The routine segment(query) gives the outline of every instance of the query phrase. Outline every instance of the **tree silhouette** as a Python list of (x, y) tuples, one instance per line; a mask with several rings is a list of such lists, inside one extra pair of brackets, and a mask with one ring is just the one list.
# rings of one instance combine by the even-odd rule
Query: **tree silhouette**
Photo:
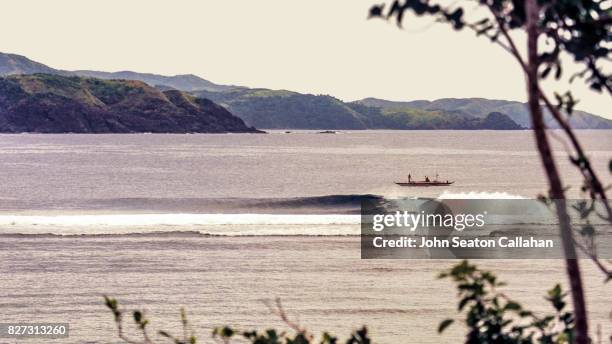
[[(589, 343), (587, 315), (579, 264), (572, 230), (565, 201), (565, 190), (553, 155), (545, 125), (543, 108), (547, 110), (563, 130), (574, 148), (570, 160), (580, 171), (584, 178), (583, 191), (587, 192), (593, 203), (600, 200), (605, 208), (605, 214), (599, 215), (612, 222), (612, 214), (604, 188), (569, 123), (568, 118), (572, 114), (576, 101), (569, 91), (563, 95), (555, 94), (556, 104), (551, 101), (541, 87), (541, 81), (554, 75), (557, 80), (563, 75), (562, 54), (570, 55), (575, 62), (583, 67), (582, 71), (571, 76), (570, 81), (581, 77), (595, 92), (605, 92), (612, 96), (612, 76), (606, 73), (604, 67), (610, 63), (610, 43), (612, 39), (611, 25), (612, 21), (610, 4), (602, 0), (480, 0), (475, 3), (487, 10), (483, 18), (470, 22), (465, 19), (465, 10), (463, 6), (453, 5), (447, 7), (429, 0), (395, 0), (387, 8), (386, 4), (374, 5), (370, 10), (370, 17), (394, 19), (401, 27), (406, 10), (420, 16), (427, 15), (435, 17), (437, 21), (449, 23), (455, 30), (472, 29), (477, 35), (486, 37), (503, 48), (513, 56), (521, 67), (526, 79), (528, 102), (536, 144), (550, 187), (549, 196), (554, 202), (558, 216), (565, 255), (566, 268), (570, 284), (575, 317), (575, 343)], [(526, 56), (523, 56), (511, 34), (518, 31), (527, 37)], [(597, 263), (599, 268), (610, 278), (610, 271), (592, 254), (586, 253)], [(540, 49), (541, 42), (547, 42), (548, 49)], [(475, 2), (465, 1), (469, 5)]]

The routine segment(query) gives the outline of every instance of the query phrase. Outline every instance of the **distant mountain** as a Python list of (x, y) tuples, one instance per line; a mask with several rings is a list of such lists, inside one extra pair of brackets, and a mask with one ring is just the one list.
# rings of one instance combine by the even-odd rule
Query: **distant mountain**
[(146, 73), (139, 73), (130, 71), (112, 72), (102, 72), (85, 70), (73, 71), (65, 71), (52, 68), (19, 55), (0, 53), (0, 76), (20, 74), (33, 74), (38, 73), (64, 75), (74, 75), (104, 79), (121, 79), (142, 81), (152, 86), (163, 86), (174, 89), (185, 91), (203, 90), (222, 91), (233, 89), (234, 86), (219, 85), (199, 77), (191, 74), (185, 75), (168, 76)]
[(145, 73), (140, 73), (128, 71), (114, 72), (103, 72), (83, 70), (79, 70), (70, 72), (76, 75), (104, 79), (121, 79), (142, 81), (152, 86), (160, 86), (189, 92), (197, 90), (223, 91), (231, 89), (235, 87), (231, 86), (219, 85), (194, 75), (190, 74), (185, 75), (167, 76)]
[[(18, 55), (0, 53), (0, 75), (43, 73), (62, 75), (78, 75), (103, 79), (140, 80), (162, 92), (173, 90), (187, 91), (199, 97), (204, 97), (220, 104), (249, 124), (260, 128), (281, 129), (470, 129), (481, 128), (492, 129), (530, 127), (530, 115), (525, 104), (519, 102), (478, 98), (426, 100), (399, 102), (373, 98), (368, 98), (354, 102), (345, 102), (328, 95), (303, 94), (291, 91), (219, 85), (193, 75), (166, 76), (126, 71), (113, 73), (93, 71), (67, 71), (57, 70)], [(612, 129), (612, 120), (607, 119), (581, 111), (575, 111), (569, 120), (575, 129)], [(551, 128), (557, 127), (551, 117), (547, 115), (547, 122)]]
[(224, 92), (198, 91), (192, 92), (198, 96), (207, 98), (227, 107), (231, 112), (245, 120), (248, 124), (259, 128), (276, 129), (365, 129), (369, 128), (367, 118), (343, 102), (330, 96), (302, 94), (283, 90), (253, 89), (242, 88)]
[(40, 63), (31, 60), (23, 56), (11, 54), (0, 53), (0, 76), (3, 76), (19, 74), (32, 74), (36, 73), (59, 74), (63, 74), (64, 72), (52, 68)]
[[(479, 118), (482, 118), (493, 112), (499, 112), (507, 115), (516, 123), (526, 128), (531, 128), (530, 114), (526, 104), (514, 101), (498, 100), (493, 100), (481, 98), (465, 98), (461, 99), (449, 98), (432, 101), (421, 100), (404, 102), (398, 101), (391, 101), (374, 98), (367, 98), (354, 103), (368, 106), (377, 107), (389, 110), (396, 109), (412, 108), (430, 111), (452, 111)], [(582, 111), (576, 111), (569, 117), (571, 125), (577, 129), (612, 129), (612, 120), (604, 118)], [(551, 116), (547, 115), (546, 121), (549, 126), (553, 128), (558, 127)]]
[(378, 107), (372, 107), (357, 103), (353, 103), (349, 105), (357, 111), (365, 115), (370, 119), (369, 123), (369, 127), (377, 129), (396, 129), (429, 130), (443, 129), (452, 130), (519, 130), (524, 128), (517, 124), (505, 114), (494, 112), (488, 114), (483, 118), (476, 118), (459, 112), (445, 111), (438, 110), (434, 111), (409, 108), (386, 109)]
[(242, 120), (234, 116), (224, 108), (207, 99), (200, 99), (182, 91), (172, 90), (162, 92), (140, 81), (128, 80), (105, 80), (72, 76), (73, 77), (45, 74), (13, 75), (0, 78), (0, 132), (18, 133), (24, 132), (59, 133), (71, 132), (76, 133), (113, 133), (136, 132), (171, 133), (189, 133), (258, 132), (253, 128), (246, 126)]
[(223, 92), (195, 91), (196, 95), (210, 99), (229, 108), (231, 112), (242, 118), (249, 124), (260, 128), (277, 129), (407, 129), (422, 130), (445, 129), (463, 129), (467, 130), (484, 129), (495, 129), (514, 130), (522, 128), (511, 120), (508, 116), (498, 113), (487, 114), (484, 118), (476, 118), (459, 112), (449, 111), (434, 111), (409, 108), (388, 109), (355, 103), (345, 103), (331, 96), (302, 94), (288, 91), (277, 91), (265, 89), (240, 89)]

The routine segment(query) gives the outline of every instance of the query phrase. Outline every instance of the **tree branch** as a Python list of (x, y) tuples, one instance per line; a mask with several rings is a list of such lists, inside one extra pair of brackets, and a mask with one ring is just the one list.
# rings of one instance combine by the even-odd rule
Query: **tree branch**
[(608, 221), (612, 221), (612, 210), (608, 201), (608, 199), (604, 189), (595, 172), (581, 145), (571, 127), (562, 115), (556, 106), (553, 105), (543, 92), (539, 86), (538, 89), (539, 98), (543, 101), (546, 107), (569, 138), (579, 159), (583, 160), (583, 165), (578, 166), (585, 179), (589, 184), (589, 187), (599, 196), (608, 214)]
[(571, 289), (572, 301), (574, 309), (575, 327), (575, 339), (577, 344), (589, 344), (587, 313), (579, 262), (576, 256), (573, 234), (567, 209), (564, 191), (557, 166), (546, 134), (544, 118), (540, 103), (539, 80), (538, 69), (539, 65), (538, 48), (539, 28), (538, 28), (540, 9), (537, 0), (525, 0), (527, 43), (527, 51), (528, 57), (526, 67), (526, 77), (528, 104), (531, 114), (533, 131), (536, 139), (536, 144), (550, 187), (550, 196), (554, 201), (559, 221), (560, 231), (565, 257), (566, 269)]
[(268, 301), (264, 302), (271, 312), (273, 314), (277, 316), (289, 327), (297, 332), (302, 334), (307, 337), (310, 337), (307, 332), (305, 328), (302, 327), (298, 324), (290, 320), (283, 307), (280, 298), (276, 298), (274, 306), (272, 306)]
[(594, 263), (606, 276), (606, 281), (612, 279), (612, 271), (608, 270), (606, 266), (603, 265), (596, 255), (591, 252), (583, 245), (577, 241), (575, 240), (575, 244), (585, 255), (591, 259)]
[[(568, 122), (564, 119), (560, 112), (550, 101), (543, 92), (538, 83), (538, 93), (540, 98), (569, 138), (577, 154), (584, 162), (584, 167), (579, 168), (585, 179), (589, 184), (591, 189), (599, 196), (603, 203), (608, 215), (608, 221), (612, 221), (612, 210), (608, 201), (607, 196), (603, 187), (584, 152), (580, 143)], [(497, 11), (489, 5), (486, 5), (496, 20), (498, 24), (500, 31), (507, 41), (510, 47), (509, 52), (514, 56), (521, 66), (523, 70), (527, 73), (527, 67), (518, 50), (514, 42), (505, 27), (502, 19)], [(599, 260), (596, 255), (589, 252), (582, 246), (575, 242), (580, 249), (584, 252), (605, 275), (607, 279), (610, 279), (611, 273)]]
[(526, 63), (522, 57), (516, 45), (506, 29), (505, 24), (499, 14), (491, 5), (486, 5), (496, 20), (500, 31), (507, 41), (509, 45), (510, 49), (508, 51), (513, 55), (520, 65), (526, 75), (528, 73), (528, 69)]

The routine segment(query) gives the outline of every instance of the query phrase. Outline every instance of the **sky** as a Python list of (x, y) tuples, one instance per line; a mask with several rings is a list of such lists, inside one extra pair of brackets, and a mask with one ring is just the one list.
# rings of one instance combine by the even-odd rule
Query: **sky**
[[(525, 101), (525, 89), (523, 76), (516, 62), (501, 48), (469, 32), (456, 32), (444, 24), (435, 23), (429, 18), (408, 17), (402, 30), (392, 23), (381, 20), (366, 20), (370, 6), (385, 0), (225, 0), (217, 1), (195, 0), (158, 1), (154, 0), (55, 0), (51, 1), (5, 0), (2, 4), (0, 51), (22, 55), (55, 68), (70, 70), (85, 69), (107, 71), (129, 70), (169, 75), (194, 74), (216, 83), (290, 90), (306, 93), (328, 94), (347, 101), (370, 97), (401, 100), (477, 97)], [(572, 92), (580, 101), (578, 108), (612, 119), (609, 95), (592, 92), (579, 80), (571, 85)], [(546, 90), (564, 92), (570, 86), (563, 84), (546, 84)]]

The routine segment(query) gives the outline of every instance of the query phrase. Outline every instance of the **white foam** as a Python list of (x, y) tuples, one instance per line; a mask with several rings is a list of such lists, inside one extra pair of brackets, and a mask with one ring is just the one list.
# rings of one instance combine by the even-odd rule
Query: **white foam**
[(506, 192), (491, 192), (481, 191), (459, 192), (453, 192), (445, 191), (437, 198), (441, 200), (446, 199), (526, 199), (523, 196), (510, 194)]
[(315, 215), (311, 214), (301, 215), (279, 214), (96, 214), (94, 215), (45, 215), (41, 216), (19, 215), (0, 215), (0, 234), (53, 234), (64, 235), (87, 234), (119, 234), (184, 231), (197, 231), (201, 233), (223, 235), (340, 235), (359, 234), (360, 215)]

